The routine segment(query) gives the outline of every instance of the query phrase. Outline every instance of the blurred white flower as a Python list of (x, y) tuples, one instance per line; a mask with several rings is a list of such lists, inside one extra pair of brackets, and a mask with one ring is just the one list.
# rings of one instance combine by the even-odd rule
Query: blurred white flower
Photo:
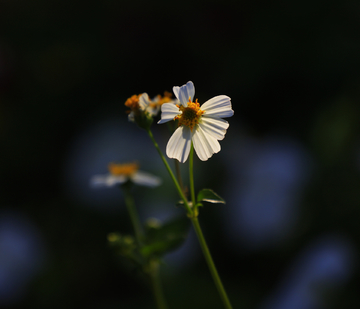
[(149, 114), (153, 116), (157, 116), (160, 110), (162, 105), (166, 103), (170, 103), (175, 105), (179, 103), (180, 102), (176, 99), (172, 99), (172, 94), (169, 92), (165, 91), (164, 94), (164, 96), (158, 95), (157, 96), (153, 98), (146, 109), (146, 110)]
[(97, 187), (112, 187), (116, 185), (122, 184), (128, 181), (130, 181), (138, 185), (152, 187), (158, 187), (161, 183), (161, 179), (153, 175), (139, 170), (139, 165), (136, 163), (131, 163), (119, 164), (111, 163), (108, 165), (109, 173), (104, 175), (96, 175), (91, 178), (91, 185)]
[(143, 93), (138, 95), (134, 95), (127, 99), (124, 105), (131, 109), (128, 116), (129, 121), (134, 122), (136, 115), (140, 113), (147, 112), (151, 117), (157, 116), (161, 108), (164, 103), (178, 104), (180, 102), (176, 99), (172, 99), (172, 94), (165, 91), (163, 96), (159, 95), (156, 96), (152, 99), (150, 99), (147, 93)]
[(218, 140), (224, 139), (226, 131), (229, 126), (228, 122), (221, 118), (231, 117), (234, 113), (232, 109), (230, 98), (224, 95), (217, 96), (205, 102), (201, 107), (197, 100), (193, 102), (195, 92), (194, 83), (190, 81), (181, 87), (176, 86), (172, 88), (176, 98), (180, 101), (180, 105), (168, 104), (161, 105), (161, 120), (157, 123), (160, 124), (177, 119), (179, 126), (171, 137), (166, 148), (166, 153), (169, 158), (174, 158), (183, 163), (187, 160), (190, 151), (191, 143), (193, 143), (194, 148), (200, 160), (205, 161), (215, 153), (219, 152), (221, 148)]
[(136, 95), (131, 96), (133, 97), (128, 98), (124, 105), (130, 108), (130, 112), (128, 116), (129, 121), (130, 121), (134, 122), (136, 114), (145, 111), (147, 111), (151, 102), (147, 93), (142, 93), (144, 94)]

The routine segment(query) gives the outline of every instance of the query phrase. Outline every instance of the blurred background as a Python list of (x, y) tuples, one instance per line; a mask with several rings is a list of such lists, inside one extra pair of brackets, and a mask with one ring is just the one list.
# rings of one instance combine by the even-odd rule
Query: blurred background
[[(121, 265), (107, 243), (107, 235), (111, 232), (132, 233), (121, 191), (116, 188), (93, 189), (89, 185), (90, 176), (107, 173), (108, 162), (140, 162), (141, 169), (162, 177), (164, 184), (156, 189), (136, 188), (136, 199), (142, 221), (151, 216), (164, 221), (184, 212), (174, 206), (178, 198), (160, 159), (144, 131), (128, 121), (123, 102), (131, 95), (146, 92), (152, 97), (193, 80), (196, 91), (195, 97), (202, 103), (216, 95), (224, 94), (231, 97), (235, 115), (228, 119), (230, 126), (220, 152), (204, 163), (195, 158), (196, 188), (212, 188), (227, 201), (226, 205), (207, 205), (201, 210), (200, 221), (215, 261), (234, 308), (283, 309), (359, 308), (360, 182), (360, 56), (360, 3), (354, 0), (334, 1), (187, 1), (183, 2), (111, 0), (96, 1), (66, 0), (0, 0), (0, 180), (0, 308), (15, 308), (155, 308), (150, 290), (136, 276)], [(189, 237), (181, 248), (167, 256), (161, 270), (165, 292), (170, 308), (223, 308), (207, 269), (194, 233), (190, 230)], [(169, 137), (166, 127), (154, 125), (154, 135), (164, 151)]]

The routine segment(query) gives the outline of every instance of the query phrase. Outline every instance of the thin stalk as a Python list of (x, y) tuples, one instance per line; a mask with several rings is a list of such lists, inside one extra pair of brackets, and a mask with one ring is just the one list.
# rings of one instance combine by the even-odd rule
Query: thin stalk
[[(188, 215), (191, 220), (195, 230), (201, 247), (215, 284), (217, 288), (221, 298), (223, 301), (225, 308), (232, 309), (232, 307), (226, 293), (219, 276), (207, 245), (203, 234), (197, 218), (197, 213), (193, 211), (190, 207), (188, 202), (181, 188), (165, 158), (160, 149), (150, 129), (148, 129), (147, 132), (159, 154), (169, 173), (177, 189), (180, 196), (184, 202)], [(190, 160), (190, 184), (193, 207), (195, 210), (195, 196), (193, 176), (193, 147), (191, 147)]]
[(193, 157), (194, 151), (193, 144), (191, 144), (191, 147), (189, 161), (189, 167), (190, 185), (191, 195), (194, 211), (195, 209), (195, 216), (191, 217), (191, 220), (193, 225), (205, 258), (217, 289), (224, 304), (225, 308), (232, 309), (232, 307), (222, 283), (219, 275), (216, 268), (206, 242), (199, 223), (197, 216), (198, 213), (196, 207), (196, 206), (193, 171)]
[(232, 309), (232, 307), (227, 295), (220, 278), (212, 258), (206, 242), (203, 234), (197, 217), (192, 217), (191, 219), (193, 226), (195, 230), (201, 247), (205, 258), (212, 276), (215, 284), (222, 300), (224, 305), (226, 309)]
[(174, 160), (175, 170), (177, 179), (179, 183), (181, 189), (184, 193), (185, 194), (184, 188), (181, 175), (180, 166), (179, 161), (175, 159)]
[(131, 192), (131, 185), (130, 183), (126, 183), (122, 185), (122, 187), (125, 197), (125, 203), (127, 207), (127, 208), (134, 231), (136, 240), (139, 246), (141, 246), (142, 241), (143, 237), (143, 232), (141, 223), (136, 209), (134, 200), (133, 196)]
[(157, 261), (152, 260), (151, 262), (150, 260), (150, 273), (149, 273), (151, 280), (154, 295), (156, 304), (158, 309), (168, 309), (167, 304), (165, 300), (161, 284), (159, 273), (159, 262)]
[(188, 213), (188, 214), (192, 214), (193, 212), (190, 207), (182, 189), (181, 188), (168, 163), (166, 159), (160, 149), (155, 139), (154, 138), (152, 133), (150, 129), (147, 130), (149, 136), (158, 152), (171, 177), (180, 196), (183, 201), (185, 206)]
[[(125, 197), (125, 202), (132, 224), (135, 234), (136, 241), (140, 249), (141, 249), (143, 245), (142, 241), (144, 237), (142, 226), (135, 206), (135, 202), (133, 196), (131, 192), (131, 183), (128, 182), (124, 184), (123, 183), (122, 187)], [(159, 274), (159, 262), (154, 260), (150, 260), (147, 267), (145, 267), (149, 269), (148, 273), (150, 278), (153, 292), (156, 304), (158, 309), (167, 309), (167, 305), (164, 297), (161, 285)]]
[(190, 184), (191, 198), (193, 207), (195, 210), (196, 205), (195, 194), (194, 182), (193, 171), (193, 158), (194, 150), (192, 142), (191, 143), (191, 147), (189, 159), (189, 170)]

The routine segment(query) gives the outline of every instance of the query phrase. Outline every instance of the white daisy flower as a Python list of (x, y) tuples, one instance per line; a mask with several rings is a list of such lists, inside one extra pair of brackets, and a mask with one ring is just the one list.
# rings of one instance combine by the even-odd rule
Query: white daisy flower
[(176, 99), (172, 99), (172, 94), (169, 92), (165, 91), (164, 94), (164, 96), (158, 95), (152, 99), (148, 106), (146, 110), (148, 112), (153, 116), (157, 116), (163, 104), (166, 103), (178, 104), (180, 102)]
[(128, 116), (129, 121), (130, 121), (134, 122), (137, 115), (145, 111), (149, 108), (151, 102), (147, 93), (143, 93), (139, 95), (133, 95), (132, 97), (128, 98), (124, 105), (130, 108), (130, 112)]
[(111, 163), (108, 165), (109, 173), (104, 175), (96, 175), (92, 177), (90, 182), (92, 186), (97, 187), (112, 187), (116, 185), (122, 184), (128, 181), (134, 182), (134, 184), (151, 187), (157, 187), (162, 183), (160, 178), (145, 172), (138, 170), (140, 166), (136, 163), (131, 163), (121, 164)]
[(217, 96), (205, 102), (201, 107), (197, 100), (193, 102), (195, 92), (194, 83), (190, 81), (181, 87), (176, 86), (172, 88), (176, 98), (180, 101), (180, 105), (168, 104), (163, 104), (161, 108), (161, 120), (157, 123), (160, 124), (177, 119), (179, 126), (173, 134), (168, 142), (166, 149), (166, 153), (169, 158), (174, 158), (183, 163), (187, 160), (190, 150), (192, 141), (195, 150), (200, 160), (205, 161), (209, 159), (214, 153), (218, 153), (221, 149), (220, 145), (218, 141), (224, 139), (226, 131), (229, 126), (228, 122), (221, 118), (231, 117), (234, 113), (232, 109), (230, 98), (224, 95)]

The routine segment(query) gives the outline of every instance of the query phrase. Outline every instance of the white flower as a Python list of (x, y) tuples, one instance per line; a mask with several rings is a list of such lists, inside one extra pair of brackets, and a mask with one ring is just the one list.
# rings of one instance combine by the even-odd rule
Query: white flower
[(187, 160), (192, 142), (195, 150), (200, 160), (205, 161), (215, 153), (219, 152), (221, 148), (218, 140), (224, 139), (226, 131), (229, 126), (228, 122), (221, 118), (230, 117), (235, 113), (232, 109), (230, 98), (224, 95), (217, 96), (205, 102), (201, 107), (197, 100), (193, 102), (195, 91), (194, 84), (190, 81), (181, 87), (176, 86), (172, 88), (176, 98), (180, 101), (180, 105), (168, 104), (163, 104), (161, 108), (162, 112), (161, 119), (157, 124), (161, 124), (173, 120), (178, 119), (179, 126), (173, 134), (168, 142), (166, 149), (166, 153), (169, 158), (174, 158), (183, 163)]
[(164, 96), (158, 95), (152, 99), (147, 108), (146, 111), (150, 113), (150, 115), (155, 116), (157, 116), (163, 104), (168, 103), (175, 104), (173, 105), (179, 104), (179, 101), (176, 99), (172, 99), (172, 94), (166, 91), (164, 92)]
[(126, 100), (125, 105), (130, 108), (130, 112), (128, 116), (129, 121), (135, 122), (135, 116), (145, 112), (152, 117), (157, 116), (163, 104), (166, 103), (178, 104), (180, 102), (176, 99), (171, 98), (172, 94), (165, 91), (164, 96), (158, 95), (151, 100), (146, 92), (139, 95), (134, 95)]
[(133, 95), (132, 97), (128, 98), (126, 102), (125, 101), (125, 106), (129, 107), (131, 111), (130, 112), (128, 116), (129, 121), (135, 122), (135, 116), (142, 112), (147, 111), (149, 107), (151, 102), (147, 93), (143, 93), (139, 95)]
[(103, 175), (96, 175), (92, 177), (90, 182), (92, 186), (97, 187), (103, 186), (110, 187), (124, 183), (130, 181), (138, 185), (153, 187), (159, 186), (161, 183), (161, 179), (155, 176), (145, 172), (138, 170), (139, 166), (137, 163), (132, 163), (120, 164), (110, 163), (108, 167), (110, 173)]

